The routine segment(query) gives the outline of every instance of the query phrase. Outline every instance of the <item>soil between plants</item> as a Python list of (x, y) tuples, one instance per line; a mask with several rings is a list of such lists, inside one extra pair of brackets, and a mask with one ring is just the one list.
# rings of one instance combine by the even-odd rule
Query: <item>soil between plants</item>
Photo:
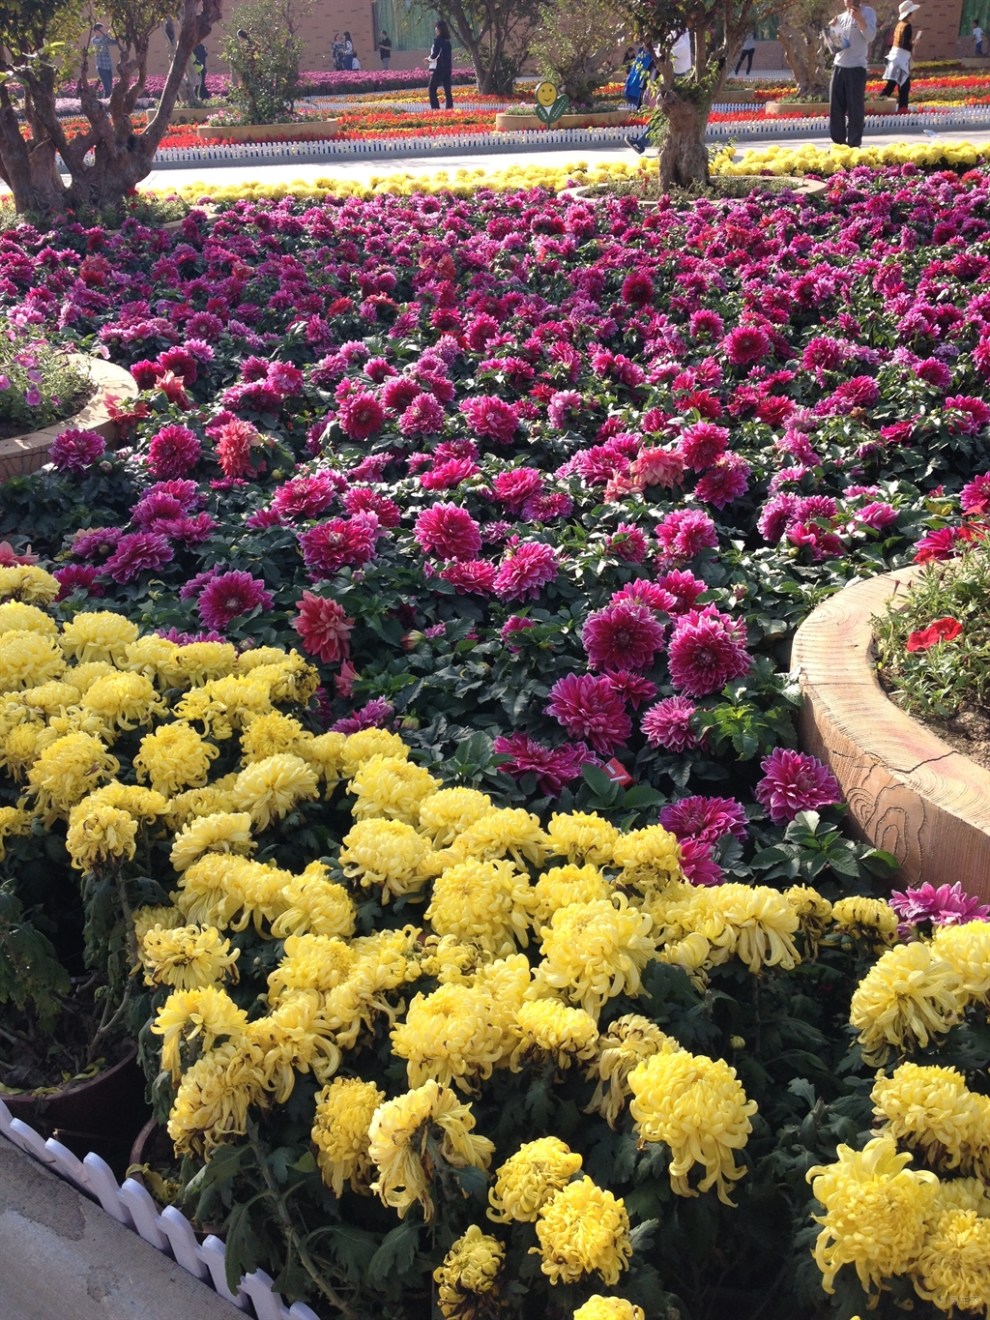
[(4, 422), (0, 421), (0, 440), (31, 434), (35, 430), (57, 425), (69, 421), (87, 406), (98, 391), (98, 386), (88, 380), (80, 390), (71, 396), (60, 410), (59, 415), (46, 422), (40, 423), (36, 426), (29, 426), (26, 430), (23, 423)]
[[(948, 720), (941, 720), (921, 717), (913, 712), (906, 712), (954, 749), (985, 769), (990, 770), (990, 710), (965, 702), (957, 714)], [(905, 709), (897, 692), (885, 690), (886, 696), (901, 709)]]

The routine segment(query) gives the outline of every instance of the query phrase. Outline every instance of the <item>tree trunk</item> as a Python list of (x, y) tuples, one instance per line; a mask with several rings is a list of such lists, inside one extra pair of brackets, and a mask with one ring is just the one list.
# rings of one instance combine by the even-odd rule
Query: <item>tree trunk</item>
[(708, 181), (708, 154), (705, 139), (710, 103), (707, 98), (701, 100), (687, 99), (675, 91), (666, 90), (661, 94), (660, 103), (667, 118), (667, 129), (659, 157), (660, 184), (663, 189), (677, 186), (694, 190), (706, 188)]
[(785, 15), (780, 18), (778, 29), (778, 39), (782, 46), (785, 60), (794, 75), (799, 98), (813, 100), (824, 99), (828, 92), (829, 74), (823, 60), (820, 32), (816, 26), (808, 24), (802, 25), (795, 24)]

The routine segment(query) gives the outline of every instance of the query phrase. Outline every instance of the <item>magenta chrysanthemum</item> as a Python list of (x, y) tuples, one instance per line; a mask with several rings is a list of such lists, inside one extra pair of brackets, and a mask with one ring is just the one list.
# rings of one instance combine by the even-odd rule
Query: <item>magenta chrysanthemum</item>
[(259, 608), (270, 609), (274, 599), (266, 589), (263, 579), (253, 578), (247, 571), (233, 570), (213, 577), (202, 590), (197, 602), (197, 610), (205, 626), (221, 632), (236, 618)]
[(708, 422), (700, 422), (686, 428), (681, 435), (679, 449), (685, 465), (692, 470), (700, 473), (713, 465), (726, 451), (729, 439), (729, 430)]
[(505, 558), (497, 570), (493, 585), (494, 592), (502, 601), (523, 601), (538, 596), (543, 586), (555, 579), (558, 569), (556, 554), (552, 547), (541, 542), (523, 542), (508, 546)]
[(49, 451), (49, 460), (56, 469), (76, 473), (83, 473), (102, 457), (106, 449), (106, 444), (102, 436), (96, 431), (74, 428), (70, 428), (60, 433), (53, 442)]
[(624, 669), (643, 670), (649, 668), (664, 642), (664, 630), (650, 609), (633, 601), (625, 600), (611, 604), (604, 609), (589, 615), (582, 630), (582, 640), (591, 669), (604, 670)]
[(729, 832), (741, 841), (746, 839), (746, 817), (743, 805), (734, 798), (694, 795), (667, 804), (660, 810), (660, 823), (680, 839), (694, 837), (713, 842)]
[(461, 409), (476, 436), (491, 440), (497, 444), (506, 445), (510, 444), (519, 425), (519, 417), (515, 406), (497, 397), (480, 396), (469, 399), (461, 404)]
[(936, 887), (929, 883), (902, 891), (893, 891), (889, 898), (890, 905), (908, 928), (928, 923), (934, 925), (956, 925), (976, 921), (990, 920), (990, 905), (982, 903), (977, 897), (963, 892), (961, 881)]
[(379, 432), (385, 420), (385, 410), (375, 395), (367, 391), (359, 391), (346, 398), (340, 405), (338, 413), (338, 421), (343, 432), (351, 439), (359, 441), (367, 439)]
[(700, 740), (691, 727), (691, 721), (696, 712), (695, 704), (684, 697), (676, 696), (663, 699), (647, 710), (642, 717), (642, 732), (651, 746), (679, 753), (698, 746)]
[(162, 427), (150, 440), (148, 455), (148, 470), (156, 479), (164, 480), (183, 477), (195, 467), (201, 455), (201, 445), (199, 440), (189, 428), (178, 424)]
[(572, 744), (552, 749), (522, 733), (517, 733), (509, 737), (499, 736), (494, 740), (493, 751), (498, 755), (510, 758), (499, 768), (517, 780), (529, 774), (535, 775), (538, 792), (551, 797), (558, 797), (565, 786), (579, 775), (584, 765), (596, 761), (593, 755), (584, 744)]
[(159, 569), (171, 561), (174, 556), (173, 548), (167, 538), (155, 532), (137, 532), (119, 536), (113, 553), (103, 566), (103, 572), (120, 585), (126, 585), (136, 579), (143, 571)]
[(347, 519), (332, 519), (303, 533), (299, 539), (304, 561), (314, 579), (327, 578), (344, 566), (358, 567), (368, 562), (374, 557), (379, 530), (378, 520), (373, 514), (360, 514)]
[(437, 503), (423, 510), (417, 518), (413, 534), (416, 541), (424, 553), (445, 560), (470, 560), (477, 557), (482, 544), (479, 526), (467, 510), (453, 503)]
[(757, 326), (739, 326), (732, 330), (721, 343), (722, 348), (731, 363), (738, 366), (750, 364), (766, 356), (771, 346), (770, 338), (765, 330)]
[(349, 652), (349, 637), (355, 622), (348, 617), (345, 610), (336, 601), (304, 591), (301, 599), (297, 602), (299, 613), (293, 620), (293, 627), (300, 637), (304, 650), (310, 655), (318, 657), (325, 663), (336, 663), (346, 658)]
[(699, 611), (693, 610), (677, 619), (668, 647), (667, 659), (671, 680), (677, 692), (696, 697), (720, 691), (728, 682), (747, 673), (751, 665), (751, 659), (746, 649), (745, 626), (741, 620), (734, 620), (710, 605)]
[(556, 682), (551, 689), (546, 712), (555, 718), (573, 736), (586, 741), (598, 752), (609, 755), (619, 746), (626, 743), (631, 733), (631, 722), (623, 701), (616, 693), (608, 677), (589, 675), (568, 675)]
[(791, 821), (799, 812), (835, 804), (841, 801), (841, 791), (833, 772), (814, 756), (789, 749), (776, 749), (760, 763), (764, 775), (754, 790), (755, 799), (767, 809), (774, 824), (781, 824)]
[(700, 510), (685, 508), (671, 510), (657, 527), (656, 535), (664, 552), (665, 559), (675, 563), (688, 561), (707, 548), (715, 548), (718, 543), (718, 534), (712, 519)]

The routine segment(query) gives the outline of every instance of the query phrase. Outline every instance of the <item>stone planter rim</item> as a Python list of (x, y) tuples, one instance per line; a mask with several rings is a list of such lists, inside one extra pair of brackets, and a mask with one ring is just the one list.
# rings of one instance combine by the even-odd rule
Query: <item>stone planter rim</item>
[(208, 123), (198, 124), (196, 128), (197, 137), (222, 141), (253, 142), (275, 141), (280, 142), (305, 141), (329, 139), (336, 135), (339, 119), (335, 117), (320, 120), (268, 125), (212, 125)]

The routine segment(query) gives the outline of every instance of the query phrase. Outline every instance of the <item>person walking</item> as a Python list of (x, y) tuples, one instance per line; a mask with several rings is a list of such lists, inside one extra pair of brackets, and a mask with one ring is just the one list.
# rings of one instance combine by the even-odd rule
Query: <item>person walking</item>
[(756, 45), (755, 33), (749, 30), (744, 37), (739, 57), (734, 72), (734, 76), (738, 76), (744, 60), (747, 62), (746, 75), (751, 74)]
[(209, 96), (207, 82), (207, 49), (204, 43), (200, 42), (193, 49), (191, 58), (197, 97), (205, 102)]
[(832, 20), (826, 32), (831, 49), (835, 52), (830, 87), (830, 137), (835, 144), (861, 147), (865, 118), (865, 97), (867, 78), (867, 59), (870, 44), (876, 36), (877, 21), (875, 10), (857, 0), (845, 0), (844, 12)]
[(972, 38), (974, 42), (974, 53), (976, 57), (982, 57), (984, 53), (983, 47), (984, 37), (984, 33), (979, 24), (978, 20), (974, 18), (972, 22)]
[[(651, 90), (656, 74), (656, 62), (652, 51), (646, 45), (641, 45), (630, 67), (624, 87), (624, 100), (638, 112)], [(644, 154), (649, 138), (648, 126), (640, 135), (625, 137), (626, 144), (639, 154)]]
[(899, 114), (907, 113), (911, 82), (911, 68), (914, 44), (922, 35), (920, 29), (915, 35), (909, 16), (920, 7), (911, 0), (903, 0), (898, 9), (898, 22), (893, 32), (891, 48), (888, 54), (884, 73), (887, 81), (881, 95), (890, 98), (897, 90)]
[(386, 30), (382, 28), (378, 44), (378, 51), (382, 68), (387, 70), (390, 66), (390, 62), (392, 50), (392, 42)]
[(350, 32), (345, 30), (343, 34), (342, 49), (342, 67), (345, 71), (353, 69), (354, 53), (354, 47)]
[(445, 108), (449, 110), (453, 108), (452, 88), (452, 46), (448, 24), (440, 19), (435, 26), (435, 38), (427, 62), (431, 74), (428, 90), (431, 109), (440, 109), (438, 90), (442, 86), (445, 93)]
[(90, 42), (90, 46), (95, 52), (95, 63), (96, 71), (102, 83), (104, 95), (107, 99), (111, 96), (113, 84), (113, 67), (110, 49), (111, 45), (119, 47), (119, 42), (105, 30), (103, 24), (98, 22), (93, 24)]

